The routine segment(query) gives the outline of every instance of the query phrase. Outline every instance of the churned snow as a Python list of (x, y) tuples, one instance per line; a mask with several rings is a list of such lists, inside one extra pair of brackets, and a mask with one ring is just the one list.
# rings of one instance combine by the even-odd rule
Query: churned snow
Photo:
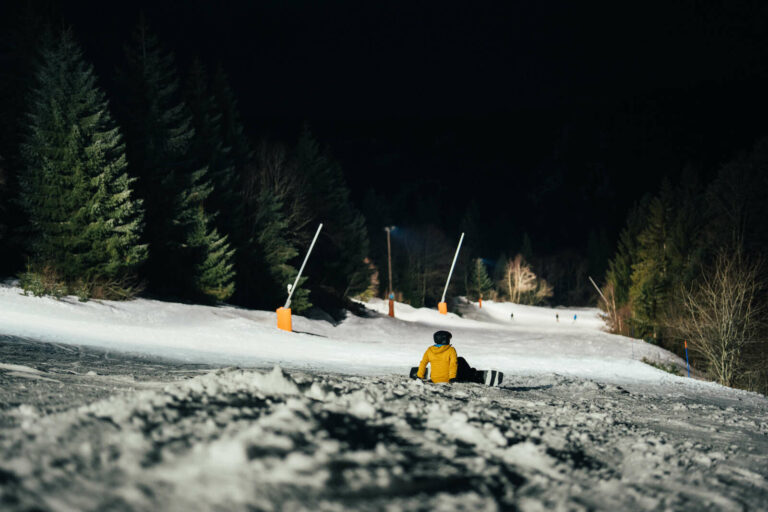
[(159, 389), (120, 395), (55, 414), (43, 414), (35, 406), (22, 405), (7, 411), (18, 427), (0, 429), (0, 500), (10, 510), (353, 510), (725, 510), (760, 510), (768, 498), (766, 458), (767, 402), (752, 395), (699, 396), (686, 389), (648, 394), (561, 375), (514, 377), (501, 389), (473, 384), (430, 385), (401, 376), (378, 377), (296, 372), (292, 376), (275, 367), (270, 373), (232, 368), (219, 370)]

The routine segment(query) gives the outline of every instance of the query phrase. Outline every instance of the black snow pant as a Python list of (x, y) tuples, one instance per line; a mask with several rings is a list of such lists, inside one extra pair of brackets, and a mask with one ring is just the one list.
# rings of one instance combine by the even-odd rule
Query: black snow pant
[(483, 384), (484, 380), (482, 372), (470, 367), (467, 361), (462, 357), (457, 357), (457, 374), (454, 380), (456, 382), (470, 382)]

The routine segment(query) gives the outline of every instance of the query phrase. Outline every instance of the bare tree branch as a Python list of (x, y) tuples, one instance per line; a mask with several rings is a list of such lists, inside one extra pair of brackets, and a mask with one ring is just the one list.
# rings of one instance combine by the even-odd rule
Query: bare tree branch
[(747, 261), (740, 251), (732, 253), (721, 252), (717, 257), (713, 268), (703, 274), (699, 282), (681, 291), (683, 315), (672, 322), (672, 327), (689, 342), (691, 349), (706, 361), (710, 372), (717, 381), (726, 386), (732, 386), (745, 368), (745, 348), (759, 338), (765, 310), (758, 298), (764, 284), (760, 280), (760, 263)]

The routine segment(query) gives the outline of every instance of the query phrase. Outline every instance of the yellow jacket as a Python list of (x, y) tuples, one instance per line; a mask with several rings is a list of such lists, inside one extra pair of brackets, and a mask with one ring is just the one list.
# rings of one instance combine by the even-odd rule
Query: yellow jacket
[(427, 363), (431, 364), (431, 379), (433, 383), (447, 382), (451, 379), (455, 379), (457, 372), (457, 354), (455, 348), (450, 345), (443, 345), (439, 346), (435, 345), (430, 347), (426, 350), (419, 366), (417, 376), (424, 379)]

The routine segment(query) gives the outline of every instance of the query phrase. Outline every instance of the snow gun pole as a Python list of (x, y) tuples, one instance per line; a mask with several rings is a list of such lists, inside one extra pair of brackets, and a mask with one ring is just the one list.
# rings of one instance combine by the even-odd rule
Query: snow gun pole
[(606, 307), (609, 307), (609, 304), (606, 298), (600, 289), (595, 282), (591, 277), (592, 276), (588, 276), (589, 279), (597, 291), (601, 298), (602, 298), (606, 305)]
[(688, 378), (690, 378), (690, 368), (688, 355), (687, 340), (684, 340), (684, 345), (686, 357), (686, 364), (687, 368)]
[(324, 224), (320, 223), (309, 248), (301, 267), (292, 286), (285, 304), (284, 308), (290, 308), (292, 296), (294, 292), (298, 285), (300, 278), (307, 263), (309, 257), (315, 244), (323, 225)]
[(618, 331), (621, 332), (622, 330), (621, 318), (616, 314), (615, 299), (612, 306), (609, 302), (593, 279), (588, 275), (589, 280), (593, 285), (604, 302), (605, 303), (607, 312), (610, 320), (615, 320), (618, 326)]
[(294, 282), (289, 291), (289, 294), (284, 306), (277, 310), (278, 329), (289, 331), (292, 331), (292, 325), (291, 310), (290, 308), (292, 296), (298, 285), (299, 281), (316, 241), (324, 224), (320, 223), (303, 262)]
[(462, 233), (460, 239), (451, 267), (441, 300), (441, 301), (438, 305), (438, 309), (441, 314), (447, 314), (447, 305), (445, 301), (445, 297), (447, 292), (450, 281), (459, 253), (465, 235), (466, 234)]

